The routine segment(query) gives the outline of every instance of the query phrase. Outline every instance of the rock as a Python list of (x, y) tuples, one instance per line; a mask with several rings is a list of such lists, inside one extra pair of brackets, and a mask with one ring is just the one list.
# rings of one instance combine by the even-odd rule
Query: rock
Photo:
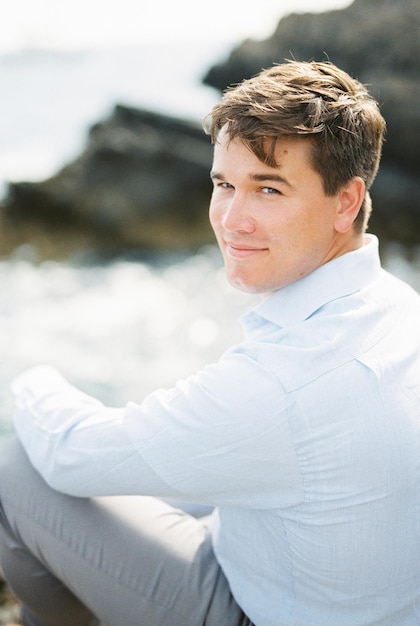
[(9, 222), (16, 228), (41, 223), (52, 232), (78, 228), (91, 236), (89, 244), (110, 249), (125, 249), (129, 248), (185, 250), (198, 247), (213, 240), (208, 223), (208, 205), (211, 189), (209, 176), (212, 154), (211, 140), (205, 135), (199, 123), (181, 120), (144, 110), (118, 105), (109, 119), (95, 125), (90, 131), (86, 148), (80, 157), (49, 179), (38, 183), (11, 183), (4, 205), (4, 212)]
[(385, 238), (409, 244), (420, 244), (419, 166), (420, 160), (420, 33), (420, 0), (355, 0), (348, 8), (317, 14), (291, 14), (280, 20), (272, 36), (263, 41), (246, 40), (233, 50), (227, 60), (210, 68), (202, 82), (223, 91), (227, 85), (236, 83), (257, 73), (263, 68), (286, 59), (307, 60), (330, 60), (369, 86), (370, 91), (378, 100), (387, 123), (387, 136), (384, 148), (381, 169), (372, 189), (373, 211), (370, 227)]
[(11, 592), (5, 581), (2, 570), (0, 568), (0, 626), (16, 626), (21, 623), (19, 618), (20, 610), (20, 606), (15, 596)]

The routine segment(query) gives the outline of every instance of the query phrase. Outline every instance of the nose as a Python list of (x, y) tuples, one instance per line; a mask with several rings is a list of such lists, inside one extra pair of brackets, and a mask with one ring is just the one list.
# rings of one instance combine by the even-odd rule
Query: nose
[(233, 232), (252, 233), (255, 229), (256, 224), (245, 195), (235, 192), (231, 197), (225, 208), (222, 219), (222, 225), (224, 229)]

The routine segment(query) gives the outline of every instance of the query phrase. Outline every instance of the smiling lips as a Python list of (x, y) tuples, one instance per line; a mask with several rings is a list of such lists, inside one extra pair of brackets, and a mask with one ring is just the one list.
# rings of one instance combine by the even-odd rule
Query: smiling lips
[(256, 247), (245, 245), (225, 242), (226, 246), (226, 251), (229, 256), (233, 258), (246, 258), (256, 254), (259, 254), (268, 250), (268, 248), (264, 247)]

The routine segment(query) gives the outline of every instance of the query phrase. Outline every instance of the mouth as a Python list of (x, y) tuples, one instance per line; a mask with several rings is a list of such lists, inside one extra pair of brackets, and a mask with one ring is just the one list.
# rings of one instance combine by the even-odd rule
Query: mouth
[(267, 252), (268, 248), (265, 247), (251, 246), (243, 244), (236, 244), (229, 242), (225, 242), (226, 252), (230, 257), (235, 258), (247, 258), (251, 256), (258, 255), (262, 253)]

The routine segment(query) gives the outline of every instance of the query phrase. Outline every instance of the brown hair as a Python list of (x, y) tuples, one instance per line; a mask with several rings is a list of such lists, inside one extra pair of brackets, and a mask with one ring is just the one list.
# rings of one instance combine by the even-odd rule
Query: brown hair
[(214, 106), (203, 127), (215, 143), (221, 127), (225, 127), (230, 138), (239, 137), (259, 159), (272, 167), (276, 166), (274, 155), (277, 138), (282, 137), (308, 138), (312, 144), (312, 165), (322, 178), (326, 195), (333, 195), (354, 176), (360, 176), (366, 184), (366, 194), (354, 226), (362, 233), (366, 228), (371, 208), (370, 197), (368, 191), (378, 171), (385, 128), (385, 122), (375, 101), (362, 84), (329, 62), (306, 62), (288, 61), (262, 71), (256, 76), (226, 90), (220, 102)]

